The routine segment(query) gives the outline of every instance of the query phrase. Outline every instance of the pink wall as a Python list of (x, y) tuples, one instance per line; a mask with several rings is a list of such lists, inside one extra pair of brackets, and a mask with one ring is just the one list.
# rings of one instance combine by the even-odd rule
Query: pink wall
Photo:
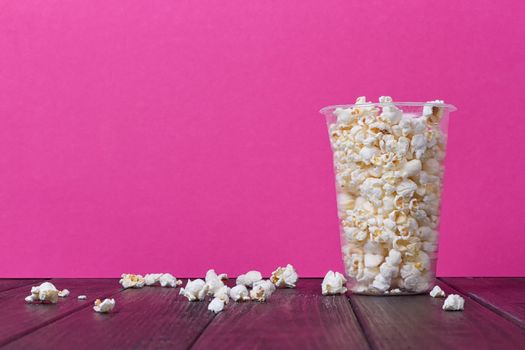
[(460, 108), (452, 117), (438, 273), (442, 275), (524, 275), (525, 222), (524, 147), (525, 40), (524, 3), (520, 1), (477, 1), (475, 5), (454, 1), (187, 1), (33, 1), (3, 1), (0, 11), (0, 277), (59, 276), (115, 276), (126, 271), (149, 272), (170, 271), (179, 276), (203, 274), (210, 266), (233, 275), (254, 267), (267, 274), (277, 265), (292, 262), (303, 276), (321, 276), (328, 269), (342, 269), (329, 145), (319, 108), (328, 104), (351, 102), (359, 94), (374, 98), (387, 93), (400, 101), (442, 98)]

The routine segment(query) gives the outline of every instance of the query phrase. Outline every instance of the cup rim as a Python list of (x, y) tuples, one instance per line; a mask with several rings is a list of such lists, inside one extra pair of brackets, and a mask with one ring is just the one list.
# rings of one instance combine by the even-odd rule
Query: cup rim
[(329, 111), (335, 110), (337, 108), (343, 108), (366, 107), (382, 107), (390, 105), (399, 106), (423, 107), (428, 106), (432, 106), (444, 108), (449, 112), (452, 112), (458, 110), (455, 106), (451, 104), (432, 102), (391, 102), (387, 103), (377, 103), (347, 104), (331, 105), (321, 108), (319, 112), (325, 116)]

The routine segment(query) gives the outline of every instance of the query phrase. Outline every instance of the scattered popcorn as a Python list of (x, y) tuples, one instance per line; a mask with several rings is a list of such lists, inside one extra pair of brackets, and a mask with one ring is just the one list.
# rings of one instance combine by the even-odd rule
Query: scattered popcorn
[(269, 280), (261, 280), (253, 283), (253, 288), (250, 292), (250, 296), (252, 300), (255, 300), (260, 302), (264, 302), (268, 300), (271, 295), (272, 295), (276, 288), (274, 284)]
[(367, 101), (365, 97), (358, 98), (355, 105), (348, 108), (336, 108), (333, 113), (336, 118), (329, 121), (328, 129), (333, 152), (338, 210), (341, 228), (343, 256), (346, 274), (350, 279), (352, 292), (370, 294), (386, 294), (398, 289), (402, 293), (420, 293), (428, 290), (433, 280), (439, 220), (439, 214), (446, 136), (441, 129), (440, 123), (444, 110), (444, 102), (438, 100), (429, 102), (419, 110), (421, 115), (414, 114), (415, 106), (405, 112), (397, 107), (390, 96), (381, 96), (377, 105)]
[(225, 286), (223, 282), (216, 273), (215, 270), (211, 269), (207, 271), (206, 275), (205, 280), (209, 295), (213, 295), (220, 289)]
[(204, 300), (208, 290), (208, 287), (203, 279), (198, 279), (193, 280), (193, 281), (189, 278), (185, 288), (181, 288), (180, 292), (179, 294), (184, 296), (190, 301), (200, 301)]
[(219, 274), (218, 277), (218, 278), (223, 281), (227, 281), (229, 279), (227, 274), (225, 273), (221, 273), (223, 274)]
[(295, 288), (298, 279), (298, 275), (294, 268), (290, 263), (284, 268), (279, 266), (272, 274), (270, 280), (279, 288)]
[(460, 311), (464, 310), (464, 300), (461, 296), (454, 294), (450, 294), (445, 300), (442, 309), (446, 311)]
[(79, 300), (86, 300), (87, 298), (87, 296), (85, 295), (80, 295), (76, 298)]
[(104, 301), (99, 300), (101, 299), (96, 299), (93, 307), (94, 311), (101, 313), (108, 313), (113, 310), (113, 309), (115, 305), (115, 300), (113, 299), (104, 299)]
[(322, 282), (322, 294), (325, 295), (343, 294), (346, 293), (347, 289), (345, 285), (347, 281), (343, 275), (338, 272), (334, 272), (330, 270), (325, 276)]
[(250, 300), (249, 292), (245, 285), (240, 284), (242, 285), (237, 285), (230, 290), (230, 296), (234, 301), (239, 302), (246, 301)]
[(128, 274), (122, 274), (119, 282), (122, 286), (124, 289), (131, 288), (140, 288), (144, 287), (145, 283), (145, 279), (142, 275)]
[(229, 302), (230, 287), (224, 285), (216, 291), (213, 295), (213, 297), (221, 300), (226, 304), (230, 303)]
[(208, 310), (213, 312), (216, 313), (223, 311), (225, 305), (224, 301), (218, 298), (214, 298), (208, 305)]
[(431, 297), (435, 298), (444, 297), (446, 296), (445, 292), (438, 286), (434, 286), (430, 293), (429, 293)]
[(68, 289), (63, 289), (63, 290), (58, 292), (58, 296), (61, 297), (65, 297), (69, 296), (70, 292)]
[(145, 285), (150, 286), (154, 285), (158, 283), (159, 283), (160, 277), (164, 274), (160, 273), (153, 273), (149, 274), (144, 275), (144, 279)]
[(247, 287), (252, 287), (254, 283), (262, 280), (262, 276), (260, 272), (256, 271), (250, 271), (243, 275), (239, 275), (236, 280), (236, 284), (239, 285), (241, 284), (246, 286)]
[(57, 303), (59, 294), (59, 292), (53, 284), (49, 282), (43, 282), (41, 285), (32, 287), (31, 290), (31, 294), (25, 298), (25, 301), (29, 303), (39, 302), (44, 303)]
[(160, 276), (159, 281), (161, 287), (170, 287), (174, 288), (182, 284), (182, 281), (181, 280), (177, 280), (174, 276), (168, 273), (165, 273)]
[(182, 280), (177, 280), (174, 276), (169, 273), (153, 273), (151, 274), (146, 274), (144, 277), (144, 281), (145, 285), (150, 286), (157, 284), (157, 283), (161, 285), (161, 287), (170, 287), (174, 288), (182, 284)]

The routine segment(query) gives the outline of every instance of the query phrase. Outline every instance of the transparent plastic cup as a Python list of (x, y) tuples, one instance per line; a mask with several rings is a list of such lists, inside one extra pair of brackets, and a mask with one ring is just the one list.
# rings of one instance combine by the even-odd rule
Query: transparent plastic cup
[(325, 107), (320, 111), (326, 118), (333, 155), (342, 252), (348, 289), (354, 293), (368, 295), (409, 295), (427, 292), (434, 285), (440, 209), (448, 119), (450, 112), (457, 110), (454, 106), (437, 101), (425, 103), (413, 102), (392, 102), (390, 98), (384, 98), (381, 103), (366, 103), (361, 98), (360, 103)]

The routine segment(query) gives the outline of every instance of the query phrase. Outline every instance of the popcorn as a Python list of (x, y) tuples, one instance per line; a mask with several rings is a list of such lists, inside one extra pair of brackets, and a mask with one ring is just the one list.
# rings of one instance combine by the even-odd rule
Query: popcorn
[(154, 285), (158, 283), (160, 278), (162, 275), (162, 273), (152, 273), (150, 274), (146, 274), (144, 277), (144, 279), (145, 285), (150, 286)]
[(230, 296), (234, 301), (239, 302), (246, 301), (250, 300), (249, 292), (245, 285), (237, 285), (236, 286), (230, 289)]
[(261, 280), (253, 283), (253, 288), (250, 292), (250, 296), (252, 300), (255, 300), (260, 302), (264, 302), (272, 295), (276, 288), (274, 284), (269, 280)]
[(174, 288), (182, 284), (182, 280), (177, 280), (174, 276), (169, 273), (153, 273), (151, 274), (146, 274), (144, 277), (144, 284), (148, 286), (151, 286), (157, 284), (157, 283), (161, 285), (161, 287), (170, 287)]
[(399, 195), (405, 198), (409, 198), (413, 196), (414, 193), (417, 188), (417, 184), (414, 182), (408, 179), (407, 179), (403, 181), (397, 186), (396, 191)]
[(446, 295), (444, 291), (438, 286), (434, 286), (430, 293), (429, 293), (431, 297), (436, 298), (445, 297)]
[(353, 120), (355, 118), (354, 117), (351, 112), (353, 111), (350, 108), (348, 109), (337, 108), (334, 112), (334, 113), (337, 117), (338, 122), (347, 123)]
[(382, 254), (370, 254), (368, 253), (364, 255), (364, 266), (367, 267), (376, 267), (380, 265), (384, 258)]
[(174, 276), (168, 273), (165, 273), (160, 276), (159, 281), (161, 287), (170, 287), (174, 288), (182, 284), (182, 281), (181, 280), (177, 280)]
[(198, 279), (193, 280), (193, 281), (189, 278), (185, 288), (181, 288), (179, 294), (184, 296), (190, 301), (200, 301), (204, 300), (206, 295), (208, 291), (208, 287), (203, 279)]
[(272, 274), (270, 280), (274, 283), (276, 287), (281, 288), (295, 288), (298, 279), (298, 275), (294, 268), (290, 263), (284, 268), (279, 266)]
[(411, 113), (405, 113), (387, 96), (381, 96), (378, 104), (372, 104), (363, 97), (358, 98), (356, 105), (349, 108), (339, 108), (334, 111), (336, 121), (329, 124), (329, 132), (334, 158), (338, 211), (341, 227), (343, 256), (347, 275), (356, 281), (351, 284), (354, 292), (373, 294), (391, 293), (395, 290), (405, 293), (419, 293), (428, 289), (433, 279), (433, 264), (436, 248), (444, 154), (446, 138), (438, 125), (444, 111), (443, 101), (432, 101), (426, 105), (421, 116)]
[(208, 291), (209, 294), (212, 295), (221, 288), (224, 287), (224, 284), (222, 280), (221, 280), (213, 269), (211, 269), (207, 271), (205, 279), (206, 284)]
[[(383, 120), (387, 121), (391, 124), (396, 124), (401, 120), (402, 116), (402, 112), (398, 108), (393, 105), (388, 105), (388, 104), (383, 107), (383, 111), (380, 117), (382, 121)], [(391, 100), (390, 102), (387, 103), (391, 103)]]
[(213, 297), (221, 300), (226, 304), (230, 303), (229, 302), (230, 287), (229, 289), (229, 287), (224, 285), (225, 286), (223, 286), (214, 292)]
[(246, 286), (247, 287), (252, 287), (254, 283), (259, 281), (262, 280), (262, 276), (260, 272), (256, 271), (250, 271), (243, 275), (239, 275), (236, 280), (237, 285), (241, 284)]
[(93, 307), (94, 311), (100, 313), (108, 313), (113, 310), (113, 309), (115, 305), (115, 300), (113, 299), (104, 299), (104, 301), (99, 300), (101, 299), (96, 299)]
[(393, 279), (397, 277), (399, 273), (399, 267), (401, 260), (401, 253), (395, 249), (391, 249), (383, 264), (382, 263), (379, 269), (379, 274), (376, 275), (372, 283), (372, 287), (381, 292), (386, 292), (390, 288)]
[(70, 292), (68, 289), (63, 289), (63, 290), (58, 292), (58, 296), (61, 297), (65, 297), (69, 296)]
[(437, 107), (438, 105), (443, 104), (444, 104), (444, 100), (435, 100), (433, 101), (428, 101), (426, 105), (423, 108), (423, 113), (422, 111), (423, 116), (427, 116), (440, 117), (440, 113), (442, 113), (441, 108)]
[[(410, 177), (417, 176), (420, 172), (422, 168), (422, 164), (420, 160), (418, 159), (414, 159), (409, 161), (403, 166), (403, 173), (405, 177)], [(416, 187), (417, 189), (417, 184)]]
[(124, 289), (131, 288), (140, 288), (144, 287), (145, 283), (145, 279), (142, 275), (128, 274), (122, 274), (119, 282), (122, 286)]
[(29, 303), (39, 302), (44, 303), (57, 303), (59, 295), (59, 292), (53, 284), (49, 282), (43, 282), (41, 285), (32, 287), (31, 290), (31, 294), (25, 298), (25, 301)]
[(414, 135), (414, 136), (411, 141), (411, 147), (417, 159), (420, 159), (425, 152), (426, 150), (427, 144), (427, 140), (425, 136), (426, 135), (417, 134), (419, 135)]
[(333, 273), (330, 269), (325, 276), (322, 282), (322, 295), (329, 295), (342, 294), (346, 293), (347, 289), (345, 285), (347, 281), (343, 275), (338, 272)]
[(446, 311), (460, 311), (464, 310), (464, 300), (461, 296), (454, 294), (450, 294), (445, 300), (442, 309)]
[(87, 296), (85, 295), (80, 295), (76, 298), (79, 300), (86, 300), (87, 298)]
[(216, 313), (223, 311), (225, 305), (224, 301), (218, 298), (214, 298), (208, 305), (208, 310), (213, 312)]
[(359, 154), (361, 161), (365, 164), (371, 164), (371, 159), (379, 153), (377, 148), (371, 147), (364, 147), (360, 150)]

